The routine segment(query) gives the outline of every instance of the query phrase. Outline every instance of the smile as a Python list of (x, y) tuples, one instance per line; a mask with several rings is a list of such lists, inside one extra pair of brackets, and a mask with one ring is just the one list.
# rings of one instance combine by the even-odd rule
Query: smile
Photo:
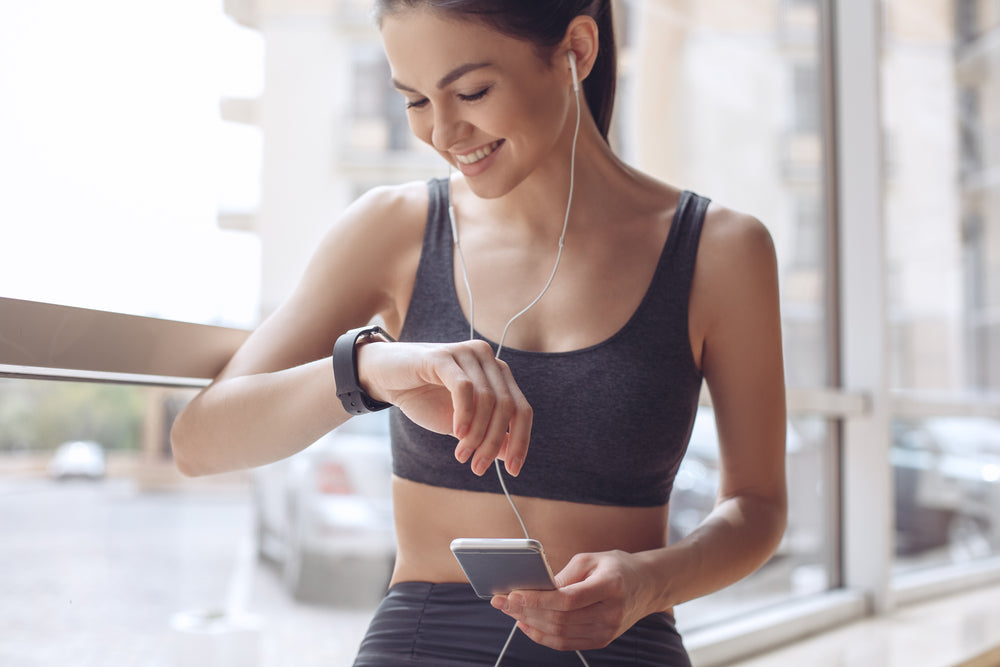
[(466, 165), (474, 164), (484, 159), (493, 153), (503, 142), (503, 140), (499, 140), (491, 144), (475, 151), (464, 155), (455, 154), (456, 161)]

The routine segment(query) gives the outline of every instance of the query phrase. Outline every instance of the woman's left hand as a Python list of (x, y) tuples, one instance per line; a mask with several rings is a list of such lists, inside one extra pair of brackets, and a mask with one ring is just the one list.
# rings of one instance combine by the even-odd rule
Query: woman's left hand
[(652, 608), (652, 589), (633, 555), (622, 551), (577, 554), (555, 578), (557, 589), (553, 591), (522, 590), (495, 596), (491, 600), (491, 605), (518, 621), (518, 628), (535, 642), (557, 650), (585, 650), (605, 647), (643, 617), (658, 610)]

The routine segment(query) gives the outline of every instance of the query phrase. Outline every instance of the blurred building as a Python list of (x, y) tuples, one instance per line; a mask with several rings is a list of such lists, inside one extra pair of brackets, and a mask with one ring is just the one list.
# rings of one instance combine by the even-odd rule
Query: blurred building
[[(789, 348), (795, 384), (821, 384), (827, 379), (823, 315), (825, 280), (822, 145), (818, 54), (819, 14), (817, 1), (734, 0), (726, 11), (707, 11), (691, 0), (663, 0), (653, 3), (616, 2), (621, 78), (612, 140), (626, 160), (664, 180), (715, 196), (724, 181), (727, 205), (750, 211), (767, 223), (781, 243), (791, 244), (793, 261), (782, 268)], [(222, 221), (255, 229), (263, 242), (261, 314), (272, 312), (292, 288), (320, 233), (349, 202), (372, 185), (443, 175), (447, 169), (438, 156), (410, 135), (401, 98), (390, 86), (388, 68), (365, 0), (226, 0), (225, 9), (233, 19), (260, 32), (265, 42), (265, 89), (259, 100), (225, 100), (222, 107), (228, 120), (260, 124), (263, 134), (263, 170), (259, 212)]]
[(259, 31), (265, 43), (265, 88), (258, 100), (223, 100), (222, 111), (228, 120), (259, 125), (263, 136), (260, 208), (251, 215), (221, 221), (257, 231), (264, 249), (262, 260), (261, 314), (265, 317), (283, 301), (298, 279), (320, 235), (352, 200), (370, 186), (446, 174), (446, 166), (429, 149), (423, 150), (412, 140), (398, 95), (390, 86), (388, 70), (377, 34), (369, 17), (368, 2), (353, 0), (225, 0), (225, 10), (236, 22)]
[(786, 362), (789, 383), (796, 386), (824, 385), (830, 381), (825, 310), (828, 286), (822, 99), (819, 39), (820, 3), (816, 0), (734, 0), (707, 4), (689, 0), (662, 0), (648, 3), (626, 3), (630, 26), (622, 68), (628, 102), (619, 109), (618, 121), (625, 126), (625, 159), (665, 181), (700, 191), (727, 206), (753, 214), (767, 225), (779, 247)]
[(885, 139), (885, 211), (888, 257), (891, 346), (891, 384), (896, 388), (927, 393), (1000, 389), (1000, 200), (1000, 81), (994, 71), (1000, 60), (1000, 4), (981, 0), (923, 0), (918, 3), (895, 0), (885, 2), (882, 92)]
[(954, 75), (956, 87), (958, 163), (957, 168), (960, 197), (958, 216), (962, 247), (961, 259), (965, 267), (964, 332), (969, 352), (964, 360), (967, 388), (1000, 391), (1000, 244), (1000, 75), (1000, 3), (987, 0), (957, 0), (954, 4)]
[[(666, 181), (703, 192), (765, 221), (779, 246), (789, 384), (810, 387), (830, 383), (827, 303), (830, 298), (823, 112), (824, 95), (819, 0), (733, 0), (708, 4), (689, 0), (657, 0), (653, 2), (616, 2), (621, 78), (612, 140), (627, 161)], [(1000, 128), (1000, 80), (989, 74), (1000, 56), (998, 4), (984, 0), (924, 0), (902, 3), (885, 0), (883, 68), (885, 210), (892, 355), (892, 386), (903, 389), (944, 390), (996, 387), (1000, 382), (1000, 273), (989, 268), (1000, 265)], [(261, 310), (266, 316), (289, 294), (322, 231), (358, 194), (375, 185), (445, 175), (446, 167), (433, 152), (410, 135), (401, 98), (389, 85), (389, 74), (367, 0), (225, 0), (226, 12), (237, 21), (260, 32), (265, 44), (265, 90), (258, 100), (223, 100), (226, 119), (260, 126), (263, 136), (261, 207), (250, 215), (222, 216), (222, 225), (257, 231), (263, 248)], [(947, 187), (956, 178), (962, 188)]]
[(963, 282), (959, 220), (960, 195), (952, 185), (957, 174), (958, 140), (954, 69), (952, 1), (932, 1), (918, 3), (889, 2), (885, 4), (882, 83), (885, 199), (884, 204), (890, 335), (890, 383), (895, 387), (914, 390), (957, 389), (962, 385), (961, 362), (965, 353), (961, 332)]

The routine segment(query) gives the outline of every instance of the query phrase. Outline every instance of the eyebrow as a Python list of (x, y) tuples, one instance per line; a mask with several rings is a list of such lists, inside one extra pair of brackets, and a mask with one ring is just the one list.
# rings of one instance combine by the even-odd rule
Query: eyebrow
[[(439, 90), (444, 88), (453, 83), (469, 72), (480, 69), (492, 66), (494, 63), (486, 62), (480, 62), (478, 63), (468, 63), (455, 68), (438, 81), (437, 86)], [(413, 93), (420, 93), (412, 88), (403, 84), (393, 77), (392, 82), (394, 87), (400, 90)]]

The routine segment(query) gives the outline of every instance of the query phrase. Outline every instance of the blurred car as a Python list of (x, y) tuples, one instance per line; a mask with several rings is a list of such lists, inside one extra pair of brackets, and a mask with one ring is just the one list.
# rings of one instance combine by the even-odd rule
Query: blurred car
[(1000, 422), (986, 418), (937, 417), (916, 421), (897, 420), (893, 425), (893, 442), (891, 452), (895, 489), (896, 551), (901, 555), (911, 555), (937, 548), (947, 548), (953, 560), (982, 557), (1000, 548), (1000, 493)]
[(49, 476), (57, 480), (63, 480), (75, 478), (99, 480), (105, 476), (106, 470), (106, 462), (103, 448), (99, 443), (91, 441), (72, 441), (61, 444), (56, 450), (48, 466)]
[(383, 411), (353, 418), (300, 452), (283, 460), (255, 469), (251, 476), (252, 496), (259, 556), (279, 563), (285, 587), (296, 599), (318, 601), (356, 599), (359, 576), (369, 572), (383, 591), (395, 559), (395, 539), (391, 501), (391, 452), (389, 442), (388, 413)]
[(669, 543), (675, 543), (693, 531), (714, 508), (717, 497), (719, 478), (719, 448), (714, 416), (709, 408), (699, 407), (686, 453), (676, 474), (670, 499), (669, 524)]

